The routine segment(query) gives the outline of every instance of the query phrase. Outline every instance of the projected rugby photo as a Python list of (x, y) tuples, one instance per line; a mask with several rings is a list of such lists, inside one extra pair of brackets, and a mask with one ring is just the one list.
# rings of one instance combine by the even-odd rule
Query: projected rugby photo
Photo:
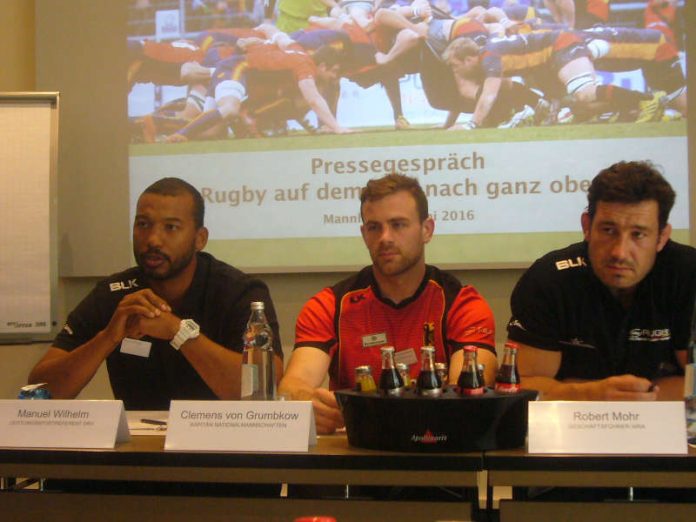
[(448, 0), (130, 0), (128, 17), (129, 83), (128, 107), (132, 142), (170, 144), (199, 141), (308, 136), (323, 134), (367, 134), (352, 143), (365, 145), (468, 141), (503, 139), (510, 129), (526, 128), (525, 140), (557, 139), (559, 129), (578, 129), (563, 135), (596, 137), (596, 124), (629, 126), (629, 135), (677, 135), (685, 133), (686, 98), (683, 3), (676, 0)]

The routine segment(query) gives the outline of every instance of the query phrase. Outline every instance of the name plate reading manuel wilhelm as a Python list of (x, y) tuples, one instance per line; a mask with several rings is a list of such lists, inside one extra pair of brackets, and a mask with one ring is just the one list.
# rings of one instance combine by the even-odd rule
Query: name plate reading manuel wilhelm
[(687, 447), (684, 406), (683, 402), (605, 402), (583, 401), (540, 401), (529, 403), (528, 453), (602, 454), (687, 454)]
[(311, 401), (171, 401), (168, 426), (164, 450), (247, 451), (245, 452), (307, 452), (309, 445), (316, 445), (316, 431)]
[(114, 448), (116, 442), (126, 442), (130, 437), (123, 402), (111, 400), (0, 400), (0, 447), (40, 448), (96, 448), (103, 449)]

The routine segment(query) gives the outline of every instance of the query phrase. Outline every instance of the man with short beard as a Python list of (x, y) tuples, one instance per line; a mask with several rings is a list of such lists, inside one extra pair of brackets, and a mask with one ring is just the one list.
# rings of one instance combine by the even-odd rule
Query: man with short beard
[(122, 400), (128, 410), (167, 410), (172, 399), (193, 400), (235, 399), (240, 395), (242, 338), (252, 301), (264, 301), (267, 316), (275, 334), (274, 345), (277, 376), (282, 373), (282, 353), (277, 321), (268, 289), (262, 281), (251, 277), (203, 252), (209, 235), (204, 223), (204, 202), (199, 192), (187, 182), (177, 178), (163, 178), (147, 188), (139, 198), (133, 228), (133, 248), (137, 266), (109, 277), (99, 283), (68, 317), (67, 322), (47, 352), (30, 373), (29, 383), (46, 382), (53, 398), (75, 398), (88, 383), (105, 359), (114, 396)]
[(412, 378), (417, 377), (420, 367), (420, 347), (431, 341), (436, 349), (436, 361), (449, 363), (449, 379), (456, 382), (463, 363), (463, 346), (472, 344), (478, 348), (478, 361), (486, 365), (486, 380), (492, 382), (496, 367), (493, 315), (488, 305), (472, 286), (463, 285), (453, 276), (425, 263), (424, 251), (434, 232), (434, 221), (428, 214), (427, 199), (417, 180), (403, 175), (392, 174), (369, 181), (361, 193), (362, 236), (373, 263), (356, 274), (318, 293), (304, 306), (297, 320), (295, 348), (278, 390), (296, 399), (313, 401), (318, 433), (331, 433), (343, 426), (343, 419), (333, 392), (320, 387), (327, 373), (330, 377), (330, 390), (354, 387), (354, 371), (357, 366), (370, 365), (377, 381), (381, 367), (380, 346), (395, 346), (397, 362), (407, 363)]
[(668, 220), (676, 196), (672, 187), (651, 163), (642, 161), (622, 161), (602, 170), (593, 180), (588, 191), (588, 206), (581, 218), (584, 241), (551, 252), (538, 259), (519, 280), (511, 296), (512, 317), (508, 324), (508, 338), (519, 344), (518, 365), (523, 387), (539, 390), (547, 400), (623, 401), (682, 400), (684, 385), (683, 368), (687, 362), (692, 328), (692, 313), (696, 291), (696, 248), (670, 240), (672, 228)]

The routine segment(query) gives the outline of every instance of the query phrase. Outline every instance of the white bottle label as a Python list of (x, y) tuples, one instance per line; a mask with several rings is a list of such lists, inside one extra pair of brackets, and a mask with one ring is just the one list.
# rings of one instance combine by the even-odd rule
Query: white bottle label
[(243, 398), (251, 396), (259, 390), (258, 367), (254, 364), (241, 364), (241, 397)]

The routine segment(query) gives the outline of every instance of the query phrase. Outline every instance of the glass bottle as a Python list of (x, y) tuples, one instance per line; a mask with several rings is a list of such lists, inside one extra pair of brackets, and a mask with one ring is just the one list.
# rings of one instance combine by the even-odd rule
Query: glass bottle
[(520, 379), (516, 364), (517, 351), (518, 347), (516, 343), (510, 342), (506, 342), (504, 348), (503, 360), (496, 376), (495, 391), (499, 393), (517, 393), (520, 389)]
[(434, 322), (423, 322), (423, 346), (434, 346), (435, 336), (435, 326)]
[(484, 388), (483, 383), (480, 378), (477, 360), (477, 347), (470, 345), (463, 347), (464, 353), (464, 360), (461, 372), (458, 381), (459, 392), (463, 395), (480, 395), (484, 393)]
[(435, 348), (432, 346), (423, 346), (421, 349), (421, 369), (418, 377), (417, 386), (418, 395), (429, 397), (436, 397), (442, 395), (442, 381), (435, 370), (434, 361)]
[(435, 362), (434, 366), (435, 370), (439, 377), (440, 377), (443, 389), (447, 387), (449, 383), (449, 379), (448, 368), (447, 364), (443, 362)]
[(241, 399), (246, 400), (274, 400), (276, 395), (276, 387), (274, 371), (273, 332), (267, 320), (263, 302), (251, 302), (251, 312), (243, 338), (244, 346), (242, 365), (241, 388)]
[(372, 375), (372, 368), (368, 365), (363, 365), (355, 368), (355, 377), (356, 391), (367, 393), (371, 393), (377, 390), (375, 381)]
[(485, 364), (483, 364), (479, 363), (478, 365), (477, 363), (477, 370), (479, 381), (482, 387), (486, 388), (485, 371)]
[(396, 367), (402, 379), (405, 388), (409, 388), (413, 385), (410, 375), (409, 366), (405, 363), (396, 363)]
[(379, 387), (382, 392), (389, 396), (399, 396), (403, 393), (404, 385), (402, 378), (396, 368), (394, 357), (395, 350), (394, 347), (388, 346), (381, 347), (382, 367), (380, 378)]

